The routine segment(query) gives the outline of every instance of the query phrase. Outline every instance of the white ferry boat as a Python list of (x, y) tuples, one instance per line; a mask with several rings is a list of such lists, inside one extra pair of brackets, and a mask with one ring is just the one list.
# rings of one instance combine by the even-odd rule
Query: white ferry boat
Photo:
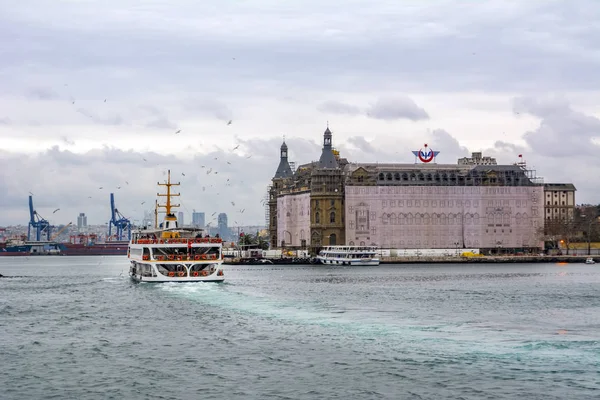
[(376, 266), (380, 264), (380, 259), (377, 251), (377, 247), (371, 246), (325, 246), (319, 253), (317, 259), (320, 263), (330, 265), (368, 266)]
[(177, 219), (171, 208), (180, 207), (171, 203), (171, 197), (180, 195), (171, 193), (171, 187), (179, 184), (171, 183), (169, 170), (167, 183), (158, 183), (159, 186), (166, 186), (166, 194), (157, 194), (166, 198), (166, 204), (156, 206), (165, 208), (165, 217), (160, 227), (153, 229), (143, 229), (132, 232), (132, 238), (128, 250), (128, 257), (130, 261), (130, 269), (129, 274), (132, 279), (139, 282), (224, 282), (222, 240), (218, 237), (211, 238), (201, 229), (179, 227)]

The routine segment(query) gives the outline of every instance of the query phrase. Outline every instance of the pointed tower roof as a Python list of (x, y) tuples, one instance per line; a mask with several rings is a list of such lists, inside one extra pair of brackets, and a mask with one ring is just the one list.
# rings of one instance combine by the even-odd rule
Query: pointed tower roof
[(280, 151), (280, 162), (276, 172), (274, 178), (287, 178), (293, 175), (291, 168), (288, 161), (288, 148), (284, 140), (281, 146)]
[(328, 126), (327, 127), (324, 133), (324, 139), (322, 153), (320, 157), (319, 164), (319, 168), (329, 168), (334, 169), (339, 167), (337, 161), (333, 152), (332, 143), (332, 133)]

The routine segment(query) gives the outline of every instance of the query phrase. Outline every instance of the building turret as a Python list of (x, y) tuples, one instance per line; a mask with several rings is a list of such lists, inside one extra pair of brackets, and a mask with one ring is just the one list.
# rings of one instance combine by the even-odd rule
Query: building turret
[(339, 167), (337, 161), (333, 152), (332, 143), (332, 133), (328, 126), (327, 127), (324, 133), (324, 139), (322, 153), (320, 157), (319, 164), (319, 168), (323, 168), (334, 169)]
[(289, 164), (288, 159), (288, 148), (284, 140), (280, 150), (280, 162), (276, 172), (274, 178), (287, 178), (292, 177), (293, 173)]

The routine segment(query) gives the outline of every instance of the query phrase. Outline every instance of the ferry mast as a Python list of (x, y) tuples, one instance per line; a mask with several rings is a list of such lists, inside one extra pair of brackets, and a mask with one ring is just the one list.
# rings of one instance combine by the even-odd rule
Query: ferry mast
[[(177, 218), (171, 210), (173, 208), (179, 207), (181, 204), (171, 204), (171, 197), (180, 196), (180, 193), (171, 193), (171, 186), (180, 186), (180, 183), (171, 183), (170, 178), (170, 170), (168, 170), (168, 178), (166, 183), (156, 183), (160, 186), (166, 186), (166, 194), (157, 193), (157, 196), (162, 197), (166, 197), (166, 204), (160, 204), (156, 203), (156, 207), (165, 208), (165, 226), (163, 226), (163, 229), (169, 228), (176, 227)], [(155, 213), (158, 213), (157, 209)]]

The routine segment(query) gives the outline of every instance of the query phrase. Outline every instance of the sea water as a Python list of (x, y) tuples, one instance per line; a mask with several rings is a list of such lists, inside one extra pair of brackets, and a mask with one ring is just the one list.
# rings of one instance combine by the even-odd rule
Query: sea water
[(140, 284), (130, 282), (126, 257), (0, 257), (0, 291), (0, 399), (484, 399), (600, 399), (600, 266), (579, 264), (382, 265), (378, 267), (268, 266), (226, 266), (226, 283)]

